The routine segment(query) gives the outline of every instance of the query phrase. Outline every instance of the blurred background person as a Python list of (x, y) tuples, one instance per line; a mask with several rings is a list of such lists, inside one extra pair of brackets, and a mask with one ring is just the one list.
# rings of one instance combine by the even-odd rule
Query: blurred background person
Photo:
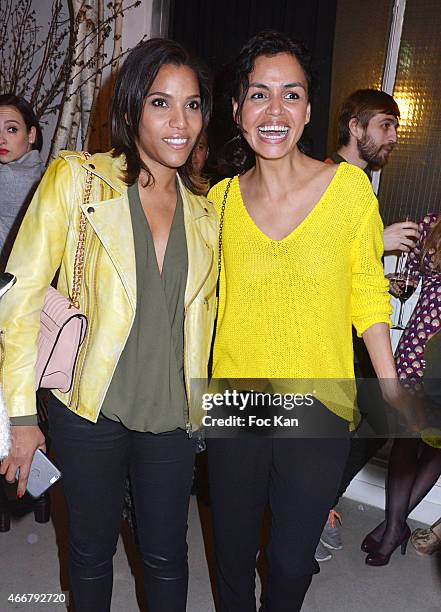
[[(28, 204), (44, 170), (44, 164), (40, 154), (43, 143), (41, 128), (32, 107), (24, 98), (11, 93), (0, 94), (0, 272), (4, 271), (9, 254)], [(0, 531), (9, 531), (11, 512), (19, 511), (20, 514), (33, 509), (37, 522), (48, 522), (50, 515), (50, 499), (48, 494), (44, 494), (38, 501), (27, 496), (19, 507), (8, 499), (7, 487), (0, 476)], [(19, 418), (15, 424), (29, 424), (27, 419)], [(45, 423), (42, 428), (47, 431)]]
[[(437, 414), (441, 414), (441, 335), (438, 331), (428, 341), (424, 355), (426, 364), (423, 376), (424, 394), (434, 403)], [(419, 554), (430, 555), (436, 552), (441, 552), (441, 517), (429, 527), (425, 528), (418, 528), (412, 533), (411, 540), (412, 545)]]
[[(348, 162), (362, 169), (371, 179), (371, 171), (384, 167), (397, 143), (397, 131), (399, 123), (400, 111), (394, 98), (385, 92), (373, 89), (362, 89), (354, 92), (345, 99), (340, 109), (338, 117), (338, 149), (325, 161), (332, 163)], [(329, 561), (332, 556), (330, 550), (340, 550), (343, 546), (340, 528), (341, 516), (334, 508), (354, 477), (387, 442), (387, 437), (353, 437), (351, 441), (350, 451), (334, 506), (329, 515), (316, 551), (316, 561)], [(384, 252), (408, 252), (414, 245), (419, 236), (418, 224), (411, 221), (405, 221), (392, 224), (384, 229), (383, 234)], [(375, 377), (375, 373), (363, 342), (354, 332), (353, 336), (356, 374), (358, 380)], [(359, 406), (361, 413), (368, 417), (373, 399), (363, 388), (359, 394)]]
[(23, 98), (10, 93), (0, 95), (0, 272), (4, 271), (7, 259), (27, 205), (38, 182), (42, 175), (44, 168), (44, 164), (40, 154), (43, 142), (41, 129), (36, 116), (30, 104)]
[[(362, 169), (370, 176), (372, 170), (378, 170), (386, 165), (389, 157), (397, 143), (397, 131), (399, 123), (400, 112), (397, 104), (392, 96), (382, 91), (371, 89), (364, 89), (356, 91), (346, 98), (341, 107), (338, 118), (338, 148), (326, 161), (336, 163), (346, 161)], [(410, 221), (405, 221), (392, 224), (384, 229), (383, 238), (385, 252), (398, 251), (408, 251), (413, 247), (418, 236), (418, 225)]]
[[(394, 440), (389, 460), (386, 488), (386, 503), (385, 520), (366, 536), (362, 544), (362, 550), (368, 553), (366, 563), (373, 566), (387, 565), (395, 549), (400, 546), (403, 555), (411, 533), (406, 521), (409, 514), (414, 510), (435, 484), (441, 474), (441, 438), (425, 437), (423, 442), (420, 438), (398, 438)], [(399, 378), (406, 386), (418, 393), (424, 389), (423, 379), (426, 363), (426, 350), (430, 351), (432, 337), (439, 331), (441, 323), (441, 217), (436, 214), (427, 214), (420, 224), (420, 238), (407, 259), (408, 274), (414, 276), (416, 282), (422, 277), (421, 292), (418, 301), (400, 340), (395, 356)]]
[(202, 175), (205, 167), (209, 152), (209, 146), (208, 135), (207, 130), (204, 130), (200, 137), (198, 142), (193, 150), (192, 157), (192, 163), (195, 173)]

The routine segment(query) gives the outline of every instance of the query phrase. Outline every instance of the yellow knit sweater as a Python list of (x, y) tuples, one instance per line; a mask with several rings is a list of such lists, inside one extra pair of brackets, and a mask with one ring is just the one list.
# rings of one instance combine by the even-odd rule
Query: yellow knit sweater
[[(219, 378), (261, 378), (344, 379), (352, 382), (354, 375), (351, 325), (354, 325), (359, 335), (376, 322), (390, 323), (390, 298), (381, 260), (383, 250), (382, 235), (383, 225), (379, 214), (377, 201), (365, 172), (347, 163), (341, 163), (331, 183), (315, 207), (293, 232), (281, 240), (272, 240), (259, 230), (249, 215), (241, 196), (238, 176), (233, 178), (226, 206), (223, 230), (223, 258), (220, 284), (219, 311), (213, 361), (213, 376)], [(219, 214), (228, 178), (213, 186), (208, 195)]]

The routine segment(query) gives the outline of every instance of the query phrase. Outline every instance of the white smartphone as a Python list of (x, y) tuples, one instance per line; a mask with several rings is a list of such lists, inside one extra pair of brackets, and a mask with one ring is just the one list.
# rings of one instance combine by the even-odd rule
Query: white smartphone
[[(58, 469), (39, 448), (35, 452), (30, 468), (26, 491), (33, 497), (36, 498), (40, 497), (41, 495), (61, 478), (61, 473)], [(19, 474), (19, 470), (17, 470), (16, 478), (18, 481)]]
[(16, 277), (13, 275), (9, 273), (3, 272), (5, 273), (0, 274), (0, 298), (14, 285), (16, 281)]

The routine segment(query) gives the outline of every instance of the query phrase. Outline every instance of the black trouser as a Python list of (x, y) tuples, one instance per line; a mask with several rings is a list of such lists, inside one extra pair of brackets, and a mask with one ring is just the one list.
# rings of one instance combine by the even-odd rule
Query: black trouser
[(267, 552), (268, 566), (268, 581), (265, 598), (265, 612), (294, 612), (300, 609), (313, 575), (319, 571), (314, 553), (338, 487), (348, 452), (348, 438), (332, 439), (293, 439), (243, 438), (239, 439), (211, 439), (207, 441), (211, 498), (213, 514), (217, 568), (217, 580), (221, 612), (255, 612), (255, 574), (256, 556), (259, 550), (261, 525), (265, 506), (269, 502), (272, 516), (271, 537)]
[(332, 507), (335, 507), (353, 479), (358, 473), (376, 454), (388, 441), (390, 424), (386, 413), (386, 405), (383, 399), (378, 379), (372, 377), (367, 379), (357, 378), (357, 385), (358, 392), (357, 400), (362, 420), (356, 433), (350, 442), (350, 449), (337, 494)]
[(113, 576), (112, 560), (115, 553), (121, 521), (125, 480), (128, 473), (131, 480), (138, 531), (139, 547), (144, 566), (144, 583), (149, 612), (184, 612), (186, 608), (188, 573), (186, 537), (189, 499), (194, 466), (195, 444), (182, 430), (157, 435), (130, 431), (117, 422), (102, 417), (94, 424), (74, 414), (53, 396), (49, 408), (49, 426), (57, 461), (61, 469), (70, 522), (70, 571), (71, 587), (77, 612), (105, 612), (110, 610)]
[(350, 448), (347, 460), (343, 472), (339, 488), (332, 507), (333, 509), (337, 505), (340, 499), (353, 479), (359, 472), (377, 453), (388, 441), (388, 438), (359, 438), (353, 437), (350, 442)]

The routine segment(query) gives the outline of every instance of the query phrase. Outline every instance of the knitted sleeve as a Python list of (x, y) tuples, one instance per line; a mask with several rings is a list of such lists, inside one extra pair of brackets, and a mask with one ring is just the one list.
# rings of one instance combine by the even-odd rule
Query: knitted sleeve
[(352, 249), (352, 321), (359, 337), (370, 327), (377, 323), (386, 323), (391, 325), (390, 315), (391, 311), (390, 297), (388, 291), (388, 282), (385, 278), (381, 259), (383, 252), (383, 242), (382, 238), (383, 224), (378, 209), (377, 200), (371, 191), (371, 202), (367, 213), (355, 237)]

